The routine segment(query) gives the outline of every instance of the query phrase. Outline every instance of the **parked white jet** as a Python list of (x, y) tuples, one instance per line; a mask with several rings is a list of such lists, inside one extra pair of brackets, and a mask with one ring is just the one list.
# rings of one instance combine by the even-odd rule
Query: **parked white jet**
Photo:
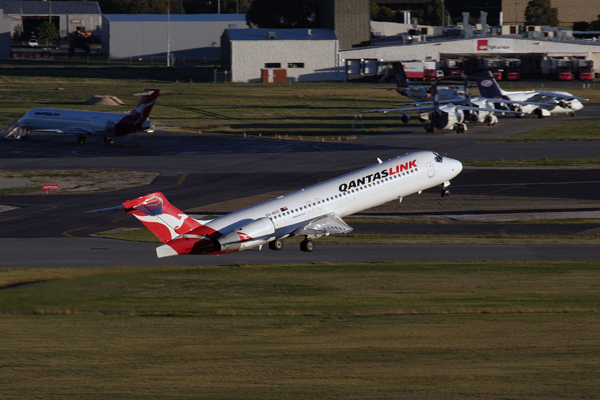
[[(392, 62), (394, 79), (396, 83), (396, 88), (376, 88), (380, 89), (396, 90), (400, 94), (410, 98), (417, 102), (428, 101), (432, 100), (431, 88), (422, 84), (418, 84), (409, 80), (406, 76), (404, 69), (401, 62)], [(438, 92), (439, 98), (441, 102), (448, 102), (464, 100), (464, 91), (458, 87), (452, 87), (438, 86)]]
[(501, 100), (501, 103), (509, 105), (513, 110), (521, 112), (516, 116), (521, 116), (534, 113), (540, 118), (546, 117), (555, 114), (569, 114), (575, 117), (575, 113), (583, 108), (581, 100), (589, 100), (584, 98), (574, 96), (568, 92), (560, 91), (543, 91), (545, 90), (518, 91), (508, 92), (501, 89), (496, 81), (490, 71), (485, 71), (474, 74), (482, 97), (486, 98), (490, 101), (497, 100)]
[[(434, 129), (445, 130), (454, 130), (458, 133), (464, 133), (467, 129), (465, 122), (465, 112), (474, 112), (478, 114), (475, 120), (479, 120), (479, 114), (483, 112), (493, 113), (500, 110), (493, 108), (489, 108), (481, 106), (472, 105), (452, 104), (440, 105), (439, 97), (437, 93), (437, 87), (434, 82), (431, 88), (432, 98), (432, 105), (426, 105), (378, 110), (362, 111), (364, 113), (380, 112), (385, 113), (394, 112), (398, 112), (402, 114), (401, 119), (405, 124), (409, 122), (410, 116), (405, 112), (412, 111), (416, 111), (420, 113), (427, 110), (433, 110), (427, 117), (419, 117), (425, 124), (425, 129), (427, 133), (432, 133)], [(463, 98), (462, 102), (466, 101)]]
[(406, 154), (374, 165), (279, 197), (208, 221), (197, 221), (169, 203), (162, 193), (152, 193), (136, 199), (124, 202), (122, 206), (110, 209), (124, 208), (126, 212), (134, 215), (165, 244), (157, 248), (157, 257), (163, 257), (187, 254), (212, 254), (227, 253), (262, 247), (266, 243), (272, 250), (280, 250), (283, 246), (283, 240), (292, 236), (305, 236), (300, 246), (302, 251), (311, 252), (316, 247), (312, 239), (331, 234), (347, 233), (354, 230), (343, 221), (343, 217), (410, 195), (437, 186), (442, 186), (442, 196), (448, 195), (448, 182), (462, 171), (462, 163), (430, 151), (421, 151)]
[(160, 93), (159, 89), (145, 89), (140, 100), (132, 111), (127, 114), (117, 113), (40, 108), (28, 110), (12, 129), (21, 129), (26, 132), (22, 137), (28, 138), (31, 132), (49, 132), (71, 134), (78, 135), (78, 143), (85, 143), (86, 138), (91, 135), (103, 135), (105, 143), (112, 143), (112, 135), (121, 136), (136, 132), (149, 130), (153, 128), (148, 117), (155, 102)]

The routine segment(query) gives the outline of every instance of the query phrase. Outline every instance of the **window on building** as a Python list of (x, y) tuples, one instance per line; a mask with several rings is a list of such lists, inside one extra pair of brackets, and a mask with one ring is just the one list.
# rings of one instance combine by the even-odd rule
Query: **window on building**
[(288, 63), (288, 68), (304, 68), (304, 63)]
[(265, 63), (265, 68), (281, 68), (281, 63)]

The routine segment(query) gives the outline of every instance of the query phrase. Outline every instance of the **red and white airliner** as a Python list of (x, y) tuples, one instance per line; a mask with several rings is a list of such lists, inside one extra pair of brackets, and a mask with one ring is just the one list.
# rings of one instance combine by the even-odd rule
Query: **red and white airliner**
[(79, 143), (84, 143), (87, 137), (91, 135), (103, 135), (106, 143), (112, 143), (112, 136), (121, 136), (140, 131), (152, 130), (153, 128), (148, 118), (155, 102), (160, 93), (159, 89), (145, 89), (142, 96), (133, 110), (127, 114), (117, 113), (41, 108), (32, 109), (26, 112), (13, 128), (19, 128), (25, 132), (21, 137), (28, 138), (31, 131), (72, 134), (77, 135)]
[(272, 250), (280, 250), (283, 246), (283, 240), (292, 236), (305, 236), (300, 246), (302, 251), (311, 252), (315, 249), (314, 239), (324, 235), (346, 233), (354, 229), (343, 221), (343, 217), (404, 197), (440, 185), (443, 197), (450, 193), (447, 188), (451, 180), (461, 172), (462, 164), (458, 161), (430, 151), (420, 151), (407, 154), (370, 166), (341, 176), (208, 221), (199, 221), (189, 216), (169, 203), (162, 193), (158, 192), (124, 202), (122, 206), (107, 209), (124, 208), (126, 212), (134, 215), (164, 243), (156, 249), (158, 258), (186, 254), (214, 254), (227, 253), (262, 247), (267, 243)]

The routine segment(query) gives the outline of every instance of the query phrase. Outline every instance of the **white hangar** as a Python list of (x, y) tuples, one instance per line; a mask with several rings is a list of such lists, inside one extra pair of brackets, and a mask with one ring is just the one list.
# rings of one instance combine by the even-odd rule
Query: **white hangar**
[(534, 73), (540, 71), (541, 60), (547, 55), (572, 55), (583, 56), (594, 61), (594, 69), (596, 73), (600, 71), (600, 42), (571, 39), (563, 39), (553, 38), (549, 39), (529, 38), (518, 36), (483, 35), (470, 39), (463, 38), (451, 39), (434, 39), (430, 41), (399, 45), (377, 46), (347, 49), (339, 51), (340, 65), (344, 67), (344, 72), (359, 69), (363, 71), (371, 65), (376, 65), (376, 60), (397, 60), (430, 59), (438, 61), (444, 58), (467, 57), (511, 57), (520, 58), (523, 62), (523, 69), (529, 73)]
[(294, 82), (344, 80), (345, 76), (340, 67), (338, 55), (339, 46), (337, 37), (332, 29), (250, 29), (244, 30), (226, 29), (221, 38), (221, 57), (222, 69), (228, 72), (231, 82)]

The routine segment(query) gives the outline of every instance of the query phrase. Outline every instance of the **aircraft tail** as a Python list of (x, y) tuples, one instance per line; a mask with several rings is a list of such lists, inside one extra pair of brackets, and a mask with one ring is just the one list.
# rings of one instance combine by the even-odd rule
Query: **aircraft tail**
[(434, 112), (439, 114), (440, 110), (439, 105), (439, 97), (436, 83), (432, 82), (431, 88), (431, 92)]
[(142, 96), (136, 105), (134, 109), (118, 122), (115, 129), (117, 135), (124, 135), (142, 130), (149, 129), (151, 126), (148, 118), (157, 98), (160, 93), (160, 89), (144, 89)]
[(474, 74), (481, 96), (488, 98), (504, 98), (506, 93), (501, 89), (490, 71), (484, 71)]
[(394, 79), (397, 85), (397, 87), (405, 87), (408, 85), (409, 81), (407, 77), (401, 62), (397, 61), (392, 63), (393, 71), (394, 75)]
[(167, 243), (182, 235), (186, 234), (203, 225), (199, 222), (170, 204), (163, 194), (159, 192), (155, 192), (123, 203), (126, 212), (132, 214), (138, 219), (160, 239), (163, 243)]

